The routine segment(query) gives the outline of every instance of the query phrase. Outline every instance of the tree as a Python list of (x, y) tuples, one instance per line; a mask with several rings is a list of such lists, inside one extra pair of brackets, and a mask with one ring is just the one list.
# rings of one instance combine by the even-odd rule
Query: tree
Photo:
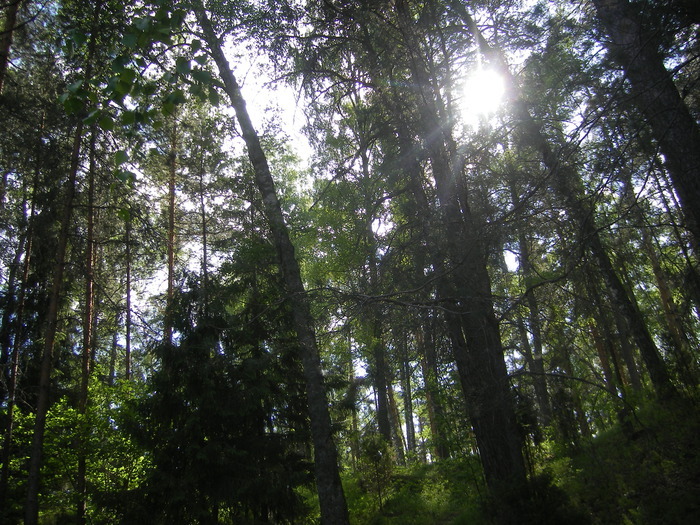
[(256, 183), (258, 187), (279, 259), (285, 283), (294, 314), (294, 324), (299, 340), (300, 350), (306, 381), (307, 395), (314, 448), (316, 481), (321, 507), (322, 520), (330, 524), (348, 523), (347, 509), (338, 470), (337, 452), (333, 441), (331, 425), (313, 322), (299, 267), (277, 196), (273, 179), (257, 133), (250, 119), (238, 84), (223, 53), (221, 44), (202, 4), (198, 4), (197, 16), (206, 41), (217, 65), (226, 92), (235, 111), (254, 171)]
[(636, 104), (643, 113), (665, 159), (665, 163), (678, 195), (689, 229), (693, 234), (695, 247), (700, 236), (700, 192), (698, 185), (700, 178), (700, 128), (681, 96), (664, 64), (659, 42), (662, 35), (643, 22), (647, 13), (637, 11), (635, 7), (626, 0), (596, 0), (594, 3), (599, 20), (610, 38), (607, 44), (613, 59), (622, 67), (631, 85), (631, 92)]

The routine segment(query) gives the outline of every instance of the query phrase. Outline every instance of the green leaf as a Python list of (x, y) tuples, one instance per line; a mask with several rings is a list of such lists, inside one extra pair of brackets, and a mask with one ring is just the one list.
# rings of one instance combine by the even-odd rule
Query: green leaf
[(133, 184), (137, 176), (132, 172), (127, 170), (115, 170), (115, 177), (123, 183)]
[(206, 55), (200, 55), (196, 57), (195, 56), (194, 61), (201, 65), (205, 65), (206, 64), (208, 60)]
[(125, 68), (120, 72), (119, 76), (120, 80), (124, 82), (133, 83), (134, 79), (136, 78), (137, 74), (134, 70), (126, 68)]
[(131, 111), (127, 110), (122, 113), (121, 118), (121, 123), (126, 126), (132, 125), (135, 124), (136, 120), (136, 111)]
[(209, 101), (212, 106), (218, 106), (220, 103), (220, 97), (218, 93), (215, 89), (210, 89), (209, 94)]
[(89, 125), (95, 123), (98, 119), (100, 115), (100, 110), (96, 109), (91, 111), (90, 111), (87, 116), (83, 119), (84, 124)]
[(68, 114), (72, 114), (76, 113), (81, 110), (83, 106), (83, 102), (78, 98), (74, 96), (70, 96), (64, 101), (63, 105), (65, 110)]
[(138, 40), (138, 36), (136, 34), (132, 33), (128, 33), (123, 36), (122, 40), (122, 44), (126, 47), (132, 49), (136, 47), (137, 45)]
[(202, 43), (200, 40), (196, 39), (197, 40), (192, 41), (191, 46), (192, 51), (195, 52), (199, 51), (202, 47)]
[(191, 69), (191, 65), (189, 59), (182, 57), (176, 58), (176, 71), (182, 75), (186, 75), (190, 73)]
[(86, 42), (87, 40), (87, 35), (83, 33), (83, 32), (76, 29), (70, 32), (70, 37), (73, 42), (76, 46), (80, 46)]
[(127, 162), (129, 157), (125, 150), (118, 150), (114, 155), (115, 164), (118, 166)]
[(83, 80), (81, 79), (69, 85), (67, 88), (71, 93), (76, 93), (80, 88), (83, 84)]
[(110, 131), (114, 129), (115, 126), (112, 117), (109, 115), (104, 115), (99, 119), (98, 124), (102, 129), (106, 131)]
[(117, 212), (118, 217), (124, 221), (128, 223), (131, 219), (131, 214), (129, 209), (125, 208), (120, 208)]
[(192, 71), (191, 75), (193, 79), (204, 84), (210, 84), (212, 80), (212, 74), (208, 71), (198, 69)]
[(164, 99), (164, 103), (178, 105), (183, 103), (186, 101), (186, 97), (182, 91), (178, 89), (168, 94)]

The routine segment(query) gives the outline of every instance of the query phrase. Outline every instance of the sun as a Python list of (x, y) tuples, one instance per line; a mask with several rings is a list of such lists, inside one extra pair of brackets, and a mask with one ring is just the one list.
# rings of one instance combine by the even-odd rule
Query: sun
[(463, 85), (461, 111), (464, 122), (469, 126), (475, 128), (484, 120), (497, 111), (503, 100), (505, 89), (505, 85), (503, 77), (498, 73), (490, 69), (479, 68), (470, 75), (465, 81)]

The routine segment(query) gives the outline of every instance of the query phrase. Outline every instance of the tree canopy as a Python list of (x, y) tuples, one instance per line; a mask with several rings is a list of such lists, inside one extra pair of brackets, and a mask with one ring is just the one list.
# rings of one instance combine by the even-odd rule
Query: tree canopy
[(700, 17), (692, 1), (590, 0), (585, 2), (422, 0), (145, 0), (128, 5), (112, 0), (9, 0), (0, 7), (0, 389), (0, 520), (4, 523), (498, 523), (687, 523), (697, 516), (700, 359), (700, 185)]

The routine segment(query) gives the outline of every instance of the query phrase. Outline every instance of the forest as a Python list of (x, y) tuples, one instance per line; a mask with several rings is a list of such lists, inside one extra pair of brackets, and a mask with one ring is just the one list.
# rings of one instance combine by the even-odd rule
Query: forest
[(700, 92), (700, 4), (691, 0), (2, 0), (0, 6), (0, 516), (2, 524), (283, 524), (364, 525), (689, 524), (700, 515)]

